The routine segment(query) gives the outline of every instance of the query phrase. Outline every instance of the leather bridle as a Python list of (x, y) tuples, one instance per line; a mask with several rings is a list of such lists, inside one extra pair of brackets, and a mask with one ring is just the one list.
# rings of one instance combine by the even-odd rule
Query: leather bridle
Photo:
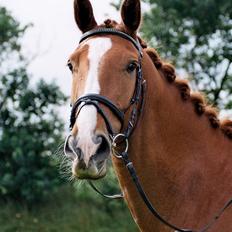
[[(87, 105), (91, 105), (95, 107), (104, 120), (112, 143), (112, 152), (115, 157), (122, 160), (127, 168), (138, 191), (142, 199), (150, 211), (157, 219), (170, 228), (180, 232), (204, 232), (208, 230), (232, 203), (232, 199), (228, 201), (225, 205), (212, 219), (209, 223), (200, 230), (182, 229), (171, 223), (164, 218), (151, 203), (141, 185), (132, 162), (130, 160), (128, 154), (128, 147), (129, 145), (128, 140), (136, 126), (139, 118), (142, 113), (145, 100), (146, 86), (146, 82), (143, 78), (142, 71), (142, 61), (143, 53), (142, 48), (138, 40), (136, 40), (127, 34), (123, 32), (110, 28), (99, 28), (87, 32), (81, 37), (80, 43), (92, 36), (99, 35), (104, 35), (108, 34), (118, 36), (132, 43), (138, 51), (138, 66), (136, 72), (136, 81), (134, 93), (126, 110), (119, 109), (111, 100), (104, 96), (97, 94), (88, 94), (81, 97), (75, 102), (72, 108), (70, 120), (70, 128), (72, 129), (79, 114), (82, 108)], [(107, 115), (101, 106), (102, 105), (108, 108), (119, 121), (121, 125), (121, 129), (119, 133), (116, 133)], [(111, 196), (102, 193), (94, 186), (92, 182), (89, 182), (92, 188), (100, 194), (105, 197), (112, 199), (123, 198), (122, 194)], [(129, 109), (131, 109), (128, 123), (125, 127), (125, 115)], [(117, 149), (123, 142), (126, 148), (119, 152)]]
[[(111, 100), (106, 97), (99, 94), (88, 94), (81, 97), (74, 103), (71, 114), (70, 121), (70, 127), (71, 129), (74, 125), (77, 117), (81, 109), (86, 105), (93, 105), (97, 110), (104, 120), (109, 134), (112, 140), (117, 134), (114, 130), (111, 123), (110, 124), (109, 118), (103, 109), (99, 104), (99, 103), (107, 107), (116, 117), (120, 121), (121, 127), (120, 134), (123, 134), (128, 139), (136, 126), (139, 116), (141, 113), (143, 108), (145, 96), (146, 83), (143, 78), (142, 71), (142, 66), (141, 62), (143, 54), (142, 49), (139, 42), (134, 39), (130, 36), (120, 31), (115, 30), (111, 28), (100, 28), (93, 30), (89, 31), (82, 36), (80, 43), (90, 37), (97, 35), (103, 35), (107, 34), (116, 35), (121, 37), (131, 42), (139, 52), (138, 63), (136, 70), (136, 81), (134, 93), (132, 97), (126, 110), (122, 110), (117, 107)], [(132, 106), (132, 111), (126, 128), (124, 124), (125, 119), (125, 115)]]

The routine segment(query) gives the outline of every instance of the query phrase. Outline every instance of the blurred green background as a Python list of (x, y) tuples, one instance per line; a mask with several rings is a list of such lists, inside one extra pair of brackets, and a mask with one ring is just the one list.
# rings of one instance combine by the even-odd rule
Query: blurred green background
[[(31, 28), (31, 24), (25, 25), (21, 24), (8, 9), (0, 5), (0, 232), (57, 232), (61, 231), (70, 232), (74, 231), (87, 232), (125, 232), (138, 231), (124, 202), (119, 200), (115, 201), (104, 199), (93, 191), (84, 183), (67, 182), (70, 173), (61, 155), (64, 138), (65, 124), (59, 112), (59, 108), (67, 103), (67, 98), (55, 82), (48, 82), (42, 79), (32, 84), (32, 76), (28, 71), (28, 66), (31, 61), (25, 57), (22, 51), (22, 39), (27, 30)], [(192, 88), (203, 91), (207, 94), (209, 101), (223, 111), (224, 115), (231, 115), (232, 101), (232, 2), (223, 0), (190, 1), (170, 0), (165, 1), (155, 0), (145, 0), (143, 4), (144, 18), (140, 33), (150, 46), (155, 47), (163, 58), (167, 59), (176, 65), (178, 72), (185, 76), (191, 81)], [(97, 184), (105, 193), (114, 193), (119, 191), (116, 178), (111, 167), (105, 180)], [(112, 3), (112, 7), (119, 9), (120, 0)]]

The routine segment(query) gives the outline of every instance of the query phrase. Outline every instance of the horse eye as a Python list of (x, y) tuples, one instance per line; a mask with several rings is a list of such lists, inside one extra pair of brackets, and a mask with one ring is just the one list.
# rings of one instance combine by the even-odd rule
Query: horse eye
[(73, 72), (73, 66), (70, 61), (68, 61), (67, 65), (71, 72)]
[(127, 72), (130, 73), (131, 73), (137, 68), (137, 64), (135, 62), (131, 62), (128, 66), (127, 68)]

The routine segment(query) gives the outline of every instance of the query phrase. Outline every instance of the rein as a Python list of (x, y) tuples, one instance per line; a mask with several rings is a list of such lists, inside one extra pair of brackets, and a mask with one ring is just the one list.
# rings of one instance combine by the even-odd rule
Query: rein
[[(91, 105), (95, 107), (104, 120), (112, 143), (112, 152), (115, 157), (123, 161), (137, 189), (137, 190), (143, 201), (152, 214), (161, 222), (170, 228), (180, 232), (204, 232), (213, 226), (223, 213), (232, 203), (232, 199), (228, 201), (222, 209), (213, 217), (209, 223), (204, 226), (201, 230), (183, 229), (176, 226), (165, 219), (152, 204), (143, 189), (141, 185), (132, 162), (129, 160), (128, 151), (129, 143), (128, 141), (136, 126), (139, 118), (143, 110), (145, 100), (146, 86), (146, 82), (143, 78), (142, 69), (142, 62), (143, 52), (140, 43), (127, 34), (123, 32), (110, 28), (99, 28), (86, 32), (81, 38), (80, 43), (92, 36), (109, 34), (118, 36), (131, 42), (138, 51), (139, 59), (136, 76), (136, 81), (134, 93), (127, 108), (124, 111), (120, 109), (109, 99), (98, 94), (88, 94), (81, 97), (74, 103), (71, 113), (70, 122), (70, 128), (72, 129), (79, 114), (82, 108), (87, 105)], [(106, 114), (99, 104), (99, 103), (107, 107), (115, 116), (121, 124), (120, 134), (115, 132)], [(123, 194), (118, 194), (111, 196), (102, 193), (96, 188), (92, 182), (88, 181), (91, 187), (98, 193), (104, 197), (111, 199), (116, 199), (123, 198)], [(129, 109), (131, 109), (129, 120), (127, 125), (125, 128), (125, 115)], [(124, 151), (117, 151), (117, 148), (123, 144), (125, 145)]]

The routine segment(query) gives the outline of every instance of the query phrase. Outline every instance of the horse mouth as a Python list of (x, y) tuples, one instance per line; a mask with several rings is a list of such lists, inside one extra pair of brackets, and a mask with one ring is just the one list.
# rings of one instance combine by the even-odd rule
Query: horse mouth
[(99, 179), (104, 178), (107, 172), (106, 163), (108, 162), (105, 160), (95, 165), (93, 165), (93, 164), (86, 168), (79, 168), (79, 167), (78, 163), (74, 161), (72, 165), (72, 174), (75, 179), (85, 180), (83, 179), (91, 180), (95, 180)]

